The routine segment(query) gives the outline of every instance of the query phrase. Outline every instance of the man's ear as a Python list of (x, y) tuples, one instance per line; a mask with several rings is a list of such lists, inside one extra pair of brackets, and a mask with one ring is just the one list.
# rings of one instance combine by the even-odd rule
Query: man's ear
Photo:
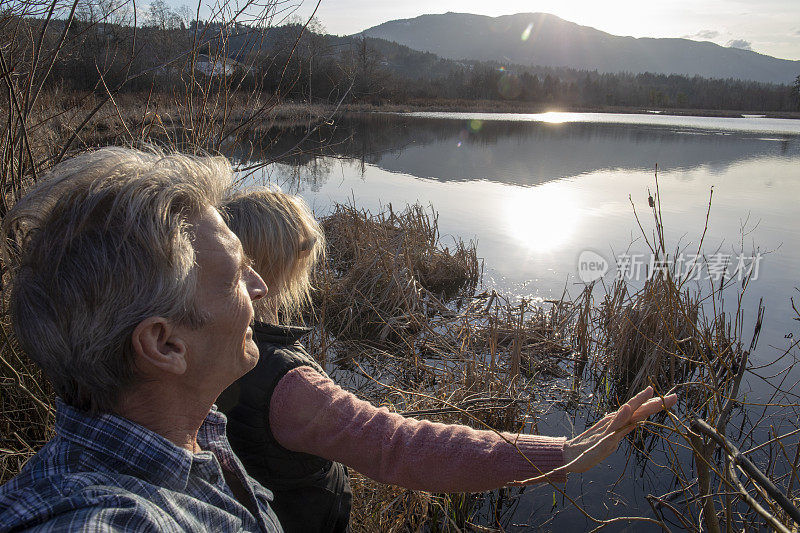
[(185, 373), (187, 367), (186, 354), (186, 345), (184, 341), (175, 335), (175, 326), (168, 320), (162, 317), (148, 317), (136, 326), (132, 334), (131, 341), (134, 352), (142, 363), (146, 363), (166, 372), (178, 375)]

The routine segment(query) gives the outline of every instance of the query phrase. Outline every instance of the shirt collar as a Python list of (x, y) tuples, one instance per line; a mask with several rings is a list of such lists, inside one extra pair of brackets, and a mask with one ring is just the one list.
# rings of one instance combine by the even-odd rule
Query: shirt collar
[[(61, 399), (57, 399), (56, 404), (57, 409), (55, 430), (59, 436), (125, 465), (139, 477), (160, 486), (182, 491), (186, 489), (190, 472), (195, 455), (158, 434), (121, 416), (114, 414), (93, 415), (65, 404)], [(203, 450), (209, 450), (208, 445), (218, 441), (217, 435), (224, 435), (226, 418), (212, 407), (198, 433), (198, 443)]]

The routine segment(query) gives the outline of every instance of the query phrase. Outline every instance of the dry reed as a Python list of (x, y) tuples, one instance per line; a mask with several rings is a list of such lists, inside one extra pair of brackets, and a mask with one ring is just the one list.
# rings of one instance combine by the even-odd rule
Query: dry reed
[(435, 214), (428, 215), (419, 204), (397, 213), (389, 205), (388, 210), (374, 215), (351, 206), (338, 204), (321, 222), (329, 243), (328, 251), (329, 265), (321, 274), (318, 281), (326, 298), (316, 306), (324, 312), (321, 316), (327, 332), (338, 338), (372, 339), (378, 342), (401, 342), (404, 336), (418, 331), (426, 321), (430, 308), (441, 305), (440, 299), (447, 299), (460, 293), (469, 295), (474, 291), (480, 276), (480, 265), (473, 246), (457, 242), (453, 252), (440, 245)]

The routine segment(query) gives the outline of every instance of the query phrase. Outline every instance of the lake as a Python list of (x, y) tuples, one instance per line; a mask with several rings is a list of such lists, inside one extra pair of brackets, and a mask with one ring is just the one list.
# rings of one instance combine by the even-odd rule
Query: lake
[[(279, 184), (284, 191), (301, 194), (319, 215), (325, 215), (332, 203), (351, 203), (375, 211), (390, 203), (396, 210), (412, 202), (430, 205), (436, 212), (444, 245), (456, 238), (476, 241), (479, 256), (485, 259), (484, 286), (521, 297), (539, 299), (559, 298), (565, 289), (574, 296), (581, 291), (586, 274), (579, 257), (601, 258), (609, 267), (604, 279), (610, 282), (627, 260), (646, 270), (651, 258), (633, 214), (633, 203), (648, 233), (653, 227), (647, 198), (655, 189), (656, 164), (668, 247), (696, 251), (703, 230), (712, 186), (713, 198), (703, 250), (707, 257), (716, 255), (729, 276), (735, 276), (737, 259), (758, 270), (743, 303), (753, 318), (760, 298), (766, 307), (764, 327), (753, 363), (769, 362), (800, 334), (800, 322), (792, 320), (791, 295), (800, 305), (800, 234), (797, 230), (800, 208), (800, 120), (685, 117), (644, 114), (552, 113), (530, 115), (470, 113), (415, 113), (352, 115), (310, 132), (304, 127), (291, 128), (266, 141), (261, 140), (256, 151), (233, 151), (232, 158), (241, 166), (260, 161), (275, 161), (245, 179)], [(673, 488), (664, 486), (658, 471), (641, 465), (628, 467), (635, 475), (619, 479), (624, 465), (616, 461), (570, 480), (567, 491), (604, 517), (647, 512), (646, 493), (661, 494)], [(540, 524), (554, 512), (551, 487), (536, 487), (525, 490), (515, 503), (508, 524)], [(545, 527), (585, 529), (591, 524), (558, 496), (554, 519)], [(571, 434), (571, 418), (555, 416), (548, 421), (550, 433)], [(763, 398), (767, 391), (751, 380), (742, 389), (749, 399)], [(698, 284), (714, 281), (711, 271), (701, 273)], [(610, 499), (605, 490), (614, 481), (616, 497)], [(303, 154), (291, 151), (302, 140)], [(632, 530), (648, 529), (634, 522)]]

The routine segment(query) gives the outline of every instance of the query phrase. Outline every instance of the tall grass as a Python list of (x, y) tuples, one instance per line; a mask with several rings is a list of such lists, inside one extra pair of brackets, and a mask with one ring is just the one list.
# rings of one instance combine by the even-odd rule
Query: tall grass
[(321, 307), (324, 311), (323, 320), (327, 331), (339, 338), (374, 338), (380, 341), (391, 339), (400, 342), (404, 336), (419, 330), (427, 320), (430, 309), (458, 294), (472, 296), (479, 279), (481, 266), (476, 257), (474, 246), (457, 242), (453, 251), (440, 247), (436, 216), (417, 205), (410, 206), (401, 212), (395, 212), (390, 204), (386, 211), (372, 215), (353, 206), (337, 205), (332, 213), (322, 220), (322, 226), (329, 238), (329, 268), (322, 271), (319, 282), (324, 285), (326, 298)]

